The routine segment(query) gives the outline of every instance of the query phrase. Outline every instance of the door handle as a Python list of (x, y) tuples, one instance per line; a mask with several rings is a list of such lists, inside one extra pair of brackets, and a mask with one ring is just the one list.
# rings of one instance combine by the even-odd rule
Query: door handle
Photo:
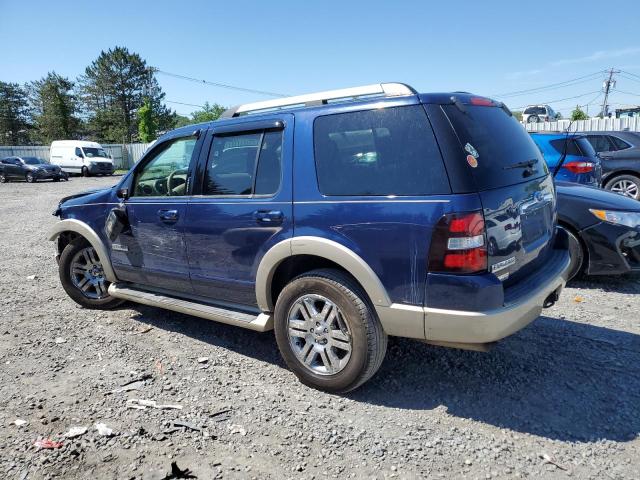
[(279, 224), (284, 220), (284, 216), (283, 212), (275, 210), (260, 210), (253, 213), (256, 220), (258, 224)]
[(166, 223), (171, 223), (176, 222), (179, 218), (179, 214), (177, 210), (159, 210), (158, 212), (158, 216), (160, 220)]

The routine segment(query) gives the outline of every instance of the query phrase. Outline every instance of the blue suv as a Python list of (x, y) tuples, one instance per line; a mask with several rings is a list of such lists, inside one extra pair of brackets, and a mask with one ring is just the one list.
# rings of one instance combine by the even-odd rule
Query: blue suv
[(538, 149), (505, 105), (466, 93), (420, 94), (404, 84), (385, 83), (244, 105), (228, 110), (219, 121), (181, 128), (163, 136), (115, 187), (62, 199), (56, 213), (60, 218), (48, 237), (56, 242), (61, 283), (71, 299), (88, 308), (108, 309), (130, 300), (262, 332), (274, 329), (277, 345), (287, 364), (305, 385), (341, 393), (358, 387), (377, 371), (385, 355), (388, 335), (407, 337), (443, 346), (481, 350), (524, 327), (552, 304), (565, 284), (569, 260), (566, 234), (556, 229), (556, 199), (553, 180)]
[(542, 152), (549, 169), (553, 172), (561, 162), (561, 166), (556, 175), (556, 180), (583, 184), (599, 188), (602, 180), (602, 168), (600, 159), (586, 136), (581, 134), (557, 132), (555, 133), (532, 133), (531, 136)]

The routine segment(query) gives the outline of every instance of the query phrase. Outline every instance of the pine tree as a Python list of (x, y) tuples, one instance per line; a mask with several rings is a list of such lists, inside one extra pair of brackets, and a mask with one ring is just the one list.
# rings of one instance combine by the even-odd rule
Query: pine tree
[(0, 81), (0, 144), (11, 145), (24, 145), (29, 143), (30, 115), (28, 97), (25, 89), (16, 83), (7, 83)]

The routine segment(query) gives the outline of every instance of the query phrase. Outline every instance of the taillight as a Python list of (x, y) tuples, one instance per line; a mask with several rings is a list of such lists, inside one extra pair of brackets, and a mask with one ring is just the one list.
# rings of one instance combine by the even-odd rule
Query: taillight
[(586, 173), (593, 171), (596, 165), (592, 162), (584, 161), (571, 161), (573, 162), (568, 162), (562, 165), (563, 168), (565, 168), (575, 174)]
[(482, 97), (471, 97), (470, 102), (472, 105), (481, 106), (495, 106), (494, 102), (490, 99)]
[(436, 272), (465, 273), (475, 273), (487, 270), (487, 255), (484, 218), (481, 212), (474, 212), (470, 213), (459, 213), (443, 215), (436, 226), (433, 234), (429, 257), (429, 271)]

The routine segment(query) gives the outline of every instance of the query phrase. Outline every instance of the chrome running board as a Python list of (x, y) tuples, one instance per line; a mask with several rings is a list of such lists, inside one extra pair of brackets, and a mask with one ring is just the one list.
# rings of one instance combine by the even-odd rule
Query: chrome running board
[(158, 307), (206, 319), (241, 327), (260, 332), (268, 331), (273, 329), (273, 316), (263, 313), (255, 315), (190, 301), (132, 288), (121, 284), (114, 283), (109, 286), (108, 293), (114, 297), (150, 306)]

